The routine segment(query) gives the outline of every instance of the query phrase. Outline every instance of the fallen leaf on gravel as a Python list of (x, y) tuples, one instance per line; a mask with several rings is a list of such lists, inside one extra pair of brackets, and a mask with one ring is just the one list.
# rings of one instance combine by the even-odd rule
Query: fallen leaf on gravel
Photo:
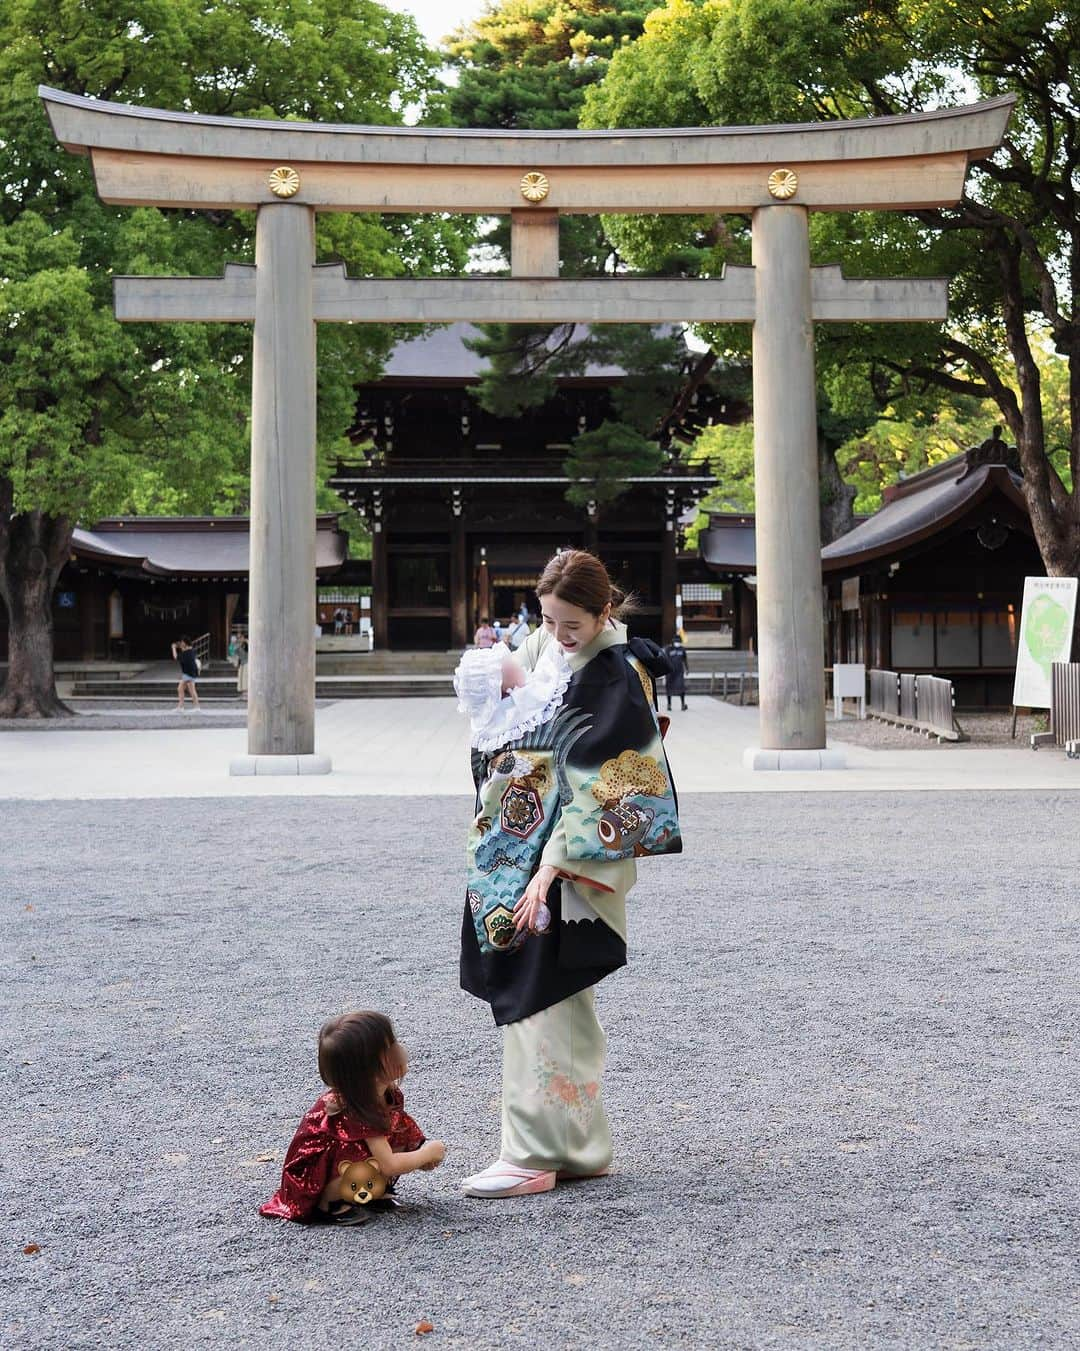
[(272, 1150), (264, 1151), (254, 1156), (255, 1162), (273, 1162), (276, 1158), (276, 1152)]
[(586, 1276), (580, 1273), (570, 1273), (564, 1276), (564, 1283), (574, 1286), (581, 1286), (585, 1284), (587, 1280)]
[(25, 1245), (23, 1251), (25, 1255), (37, 1255), (41, 1250), (39, 1245), (35, 1243), (30, 1243)]
[(838, 1149), (844, 1152), (852, 1152), (867, 1151), (872, 1148), (872, 1142), (864, 1140), (855, 1140), (851, 1141), (842, 1141), (837, 1144)]
[(198, 1316), (202, 1319), (217, 1321), (224, 1321), (226, 1317), (225, 1309), (216, 1308), (203, 1311)]
[(268, 1302), (272, 1304), (277, 1303), (280, 1298), (280, 1294), (276, 1292), (271, 1292), (268, 1296)]
[(162, 1155), (162, 1157), (165, 1162), (176, 1165), (187, 1163), (189, 1160), (189, 1155), (181, 1152)]
[(317, 1292), (322, 1290), (323, 1286), (321, 1280), (317, 1278), (309, 1278), (304, 1283), (303, 1290), (306, 1292)]
[(24, 906), (24, 910), (30, 912), (28, 911), (33, 911), (34, 908), (33, 905), (28, 903)]
[(434, 1325), (426, 1319), (417, 1323), (414, 1329), (415, 1335), (420, 1336), (426, 1335), (434, 1331)]

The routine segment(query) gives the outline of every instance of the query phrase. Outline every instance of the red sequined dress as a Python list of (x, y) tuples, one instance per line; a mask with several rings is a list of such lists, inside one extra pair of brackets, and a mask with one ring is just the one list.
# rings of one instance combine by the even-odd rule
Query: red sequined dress
[(305, 1222), (314, 1218), (319, 1197), (342, 1161), (351, 1162), (361, 1161), (371, 1155), (364, 1138), (385, 1135), (393, 1152), (413, 1151), (424, 1143), (425, 1135), (404, 1109), (404, 1099), (400, 1089), (394, 1088), (386, 1093), (391, 1124), (387, 1131), (372, 1127), (337, 1109), (337, 1098), (331, 1093), (323, 1094), (302, 1118), (286, 1154), (280, 1186), (274, 1196), (259, 1208), (262, 1215)]

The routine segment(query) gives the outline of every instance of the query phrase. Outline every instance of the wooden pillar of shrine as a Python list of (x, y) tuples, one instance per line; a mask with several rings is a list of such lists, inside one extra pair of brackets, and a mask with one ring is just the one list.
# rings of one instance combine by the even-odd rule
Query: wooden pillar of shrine
[(661, 607), (661, 638), (663, 643), (669, 643), (675, 638), (676, 626), (677, 555), (677, 527), (675, 506), (673, 495), (669, 493), (667, 497), (661, 545), (660, 572)]
[(451, 647), (461, 648), (467, 645), (469, 639), (467, 605), (468, 576), (467, 571), (465, 526), (459, 494), (455, 493), (451, 528), (450, 551), (450, 607)]
[(95, 643), (95, 631), (100, 602), (100, 584), (97, 578), (87, 574), (84, 586), (80, 588), (79, 595), (81, 651), (83, 661), (94, 661), (96, 656)]
[(489, 570), (486, 557), (486, 549), (481, 548), (478, 569), (478, 612), (476, 617), (478, 625), (483, 618), (491, 619), (491, 591)]
[(375, 650), (384, 650), (389, 646), (388, 637), (389, 583), (386, 536), (382, 520), (377, 516), (373, 524), (372, 537), (372, 620)]

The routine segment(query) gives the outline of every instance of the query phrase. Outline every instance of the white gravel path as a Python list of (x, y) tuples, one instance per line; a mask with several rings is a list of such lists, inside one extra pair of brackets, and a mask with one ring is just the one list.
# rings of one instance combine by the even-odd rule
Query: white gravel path
[[(416, 1346), (415, 1323), (430, 1318), (429, 1348), (845, 1348), (1064, 1348), (1080, 1341), (1077, 1074), (1077, 799), (1069, 793), (688, 795), (684, 800), (687, 854), (643, 863), (631, 910), (631, 965), (602, 985), (600, 1005), (611, 1043), (606, 1090), (618, 1151), (613, 1177), (502, 1204), (461, 1199), (456, 1180), (490, 1159), (497, 1138), (498, 1042), (486, 1008), (456, 989), (464, 798), (6, 802), (0, 868), (0, 1015), (4, 1032), (4, 1266), (0, 1343), (15, 1348), (388, 1348)], [(258, 1217), (295, 1123), (317, 1093), (312, 1037), (325, 1015), (359, 1005), (387, 1010), (414, 1054), (407, 1101), (424, 1128), (449, 1142), (444, 1168), (406, 1180), (407, 1207), (359, 1231), (312, 1230)]]

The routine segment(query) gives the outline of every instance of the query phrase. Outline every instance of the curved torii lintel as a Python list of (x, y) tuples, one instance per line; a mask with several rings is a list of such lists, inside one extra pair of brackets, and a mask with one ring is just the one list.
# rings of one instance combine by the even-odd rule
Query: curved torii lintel
[[(780, 166), (798, 175), (794, 203), (818, 210), (893, 209), (945, 205), (958, 201), (969, 162), (992, 153), (1002, 138), (1015, 98), (1007, 96), (962, 107), (901, 116), (793, 125), (549, 132), (341, 125), (204, 116), (93, 100), (43, 86), (38, 89), (58, 140), (72, 152), (91, 155), (100, 196), (112, 204), (249, 209), (279, 201), (268, 184), (271, 170), (286, 164), (299, 175), (300, 187), (291, 201), (320, 210), (501, 213), (536, 209), (570, 213), (749, 211), (771, 203), (768, 174)], [(533, 208), (521, 195), (522, 175), (539, 170), (550, 180), (548, 196)]]

